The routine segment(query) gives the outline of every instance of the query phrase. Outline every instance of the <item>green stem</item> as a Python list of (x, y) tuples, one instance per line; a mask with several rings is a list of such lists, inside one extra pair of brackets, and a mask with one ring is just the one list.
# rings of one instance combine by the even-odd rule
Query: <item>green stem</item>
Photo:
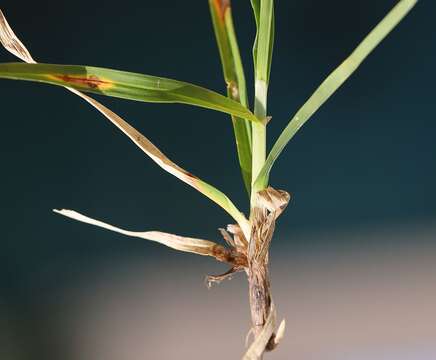
[[(252, 142), (253, 146), (252, 153), (252, 183), (251, 204), (253, 205), (255, 194), (262, 189), (253, 185), (265, 162), (266, 156), (266, 122), (262, 121), (261, 123), (252, 123)], [(257, 78), (255, 86), (255, 102), (254, 113), (256, 117), (263, 120), (266, 119), (267, 97), (267, 83)]]

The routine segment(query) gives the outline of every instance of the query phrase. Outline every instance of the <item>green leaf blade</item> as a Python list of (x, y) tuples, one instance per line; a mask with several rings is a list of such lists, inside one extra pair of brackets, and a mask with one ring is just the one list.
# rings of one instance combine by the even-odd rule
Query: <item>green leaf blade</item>
[(252, 7), (255, 20), (256, 28), (256, 34), (255, 41), (254, 41), (252, 53), (253, 53), (253, 59), (254, 67), (256, 70), (257, 57), (257, 53), (258, 33), (259, 26), (260, 12), (260, 0), (251, 0), (251, 5)]
[(61, 86), (67, 86), (81, 91), (131, 100), (146, 102), (169, 103), (181, 103), (215, 110), (254, 122), (259, 121), (250, 111), (239, 103), (215, 92), (192, 84), (171, 79), (110, 69), (86, 66), (69, 65), (41, 64), (3, 63), (0, 67), (0, 78), (41, 82)]
[[(244, 107), (248, 108), (248, 103), (245, 76), (233, 23), (230, 0), (209, 0), (209, 4), (216, 40), (218, 46), (224, 77), (227, 87), (227, 93), (228, 97), (241, 103)], [(251, 191), (252, 171), (251, 172), (252, 152), (251, 147), (252, 143), (251, 134), (251, 125), (250, 121), (232, 116), (232, 120), (239, 162), (244, 184), (249, 195)]]
[(268, 83), (269, 81), (270, 66), (272, 57), (273, 42), (274, 34), (274, 5), (273, 0), (262, 0), (260, 4), (260, 16), (258, 28), (258, 38), (256, 56), (256, 79), (262, 80)]
[(416, 4), (418, 0), (401, 0), (385, 17), (368, 35), (345, 61), (328, 76), (313, 94), (298, 111), (278, 138), (267, 158), (265, 163), (256, 180), (256, 186), (261, 187), (268, 185), (270, 171), (273, 165), (287, 144), (299, 130), (311, 117), (336, 91), (354, 72), (366, 58), (380, 43), (399, 23), (409, 12)]
[(275, 21), (274, 4), (273, 0), (251, 0), (257, 30), (253, 48), (253, 59), (256, 79), (263, 80), (268, 84), (269, 82), (271, 68), (275, 34)]

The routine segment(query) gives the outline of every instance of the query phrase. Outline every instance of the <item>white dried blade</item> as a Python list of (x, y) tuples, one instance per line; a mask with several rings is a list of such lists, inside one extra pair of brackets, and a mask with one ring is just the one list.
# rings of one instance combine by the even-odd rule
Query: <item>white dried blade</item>
[(0, 38), (1, 42), (6, 49), (14, 55), (24, 61), (28, 63), (36, 63), (32, 57), (27, 49), (15, 34), (10, 26), (7, 21), (3, 13), (0, 8)]
[(274, 347), (278, 346), (278, 345), (281, 341), (283, 339), (286, 327), (286, 323), (285, 319), (283, 319), (280, 324), (277, 330), (274, 340)]
[(66, 210), (64, 209), (60, 210), (54, 209), (53, 211), (59, 214), (75, 220), (99, 227), (115, 232), (128, 236), (135, 237), (156, 242), (167, 246), (176, 250), (193, 253), (201, 255), (215, 257), (215, 248), (219, 245), (211, 241), (187, 237), (156, 231), (137, 232), (125, 230), (95, 219), (89, 217), (72, 210)]
[[(250, 232), (250, 226), (248, 221), (227, 196), (212, 186), (206, 183), (174, 163), (168, 158), (150, 141), (138, 131), (119, 116), (97, 101), (90, 97), (70, 87), (65, 87), (70, 91), (77, 95), (87, 102), (95, 108), (116, 126), (126, 135), (147, 155), (162, 168), (197, 190), (219, 205), (233, 217), (237, 221), (247, 238)], [(7, 21), (3, 13), (0, 8), (0, 41), (5, 48), (14, 55), (28, 63), (36, 63), (25, 46), (14, 33)]]

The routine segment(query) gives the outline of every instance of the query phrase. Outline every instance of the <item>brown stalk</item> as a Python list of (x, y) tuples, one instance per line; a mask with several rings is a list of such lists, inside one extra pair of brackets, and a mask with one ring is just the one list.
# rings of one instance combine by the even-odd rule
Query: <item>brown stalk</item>
[[(251, 213), (251, 219), (252, 229), (248, 252), (248, 272), (249, 294), (252, 323), (252, 330), (255, 337), (255, 343), (265, 328), (270, 316), (275, 317), (275, 312), (272, 299), (268, 265), (269, 261), (269, 249), (274, 232), (276, 220), (286, 207), (291, 197), (287, 192), (269, 187), (261, 191), (256, 194), (256, 201)], [(257, 358), (261, 359), (264, 350), (270, 351), (274, 349), (278, 344), (275, 333), (271, 333), (266, 344), (259, 344), (261, 352)], [(274, 323), (271, 330), (274, 331)]]

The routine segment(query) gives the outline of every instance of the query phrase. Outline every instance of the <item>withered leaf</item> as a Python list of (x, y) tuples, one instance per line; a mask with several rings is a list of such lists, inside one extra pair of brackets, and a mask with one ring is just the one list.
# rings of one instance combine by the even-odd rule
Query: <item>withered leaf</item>
[(52, 211), (75, 220), (90, 224), (128, 236), (140, 238), (160, 243), (176, 250), (193, 253), (201, 255), (216, 257), (217, 251), (217, 247), (220, 248), (221, 246), (211, 241), (187, 237), (156, 231), (137, 232), (125, 230), (106, 223), (86, 216), (75, 211), (62, 209), (62, 210), (55, 209)]

